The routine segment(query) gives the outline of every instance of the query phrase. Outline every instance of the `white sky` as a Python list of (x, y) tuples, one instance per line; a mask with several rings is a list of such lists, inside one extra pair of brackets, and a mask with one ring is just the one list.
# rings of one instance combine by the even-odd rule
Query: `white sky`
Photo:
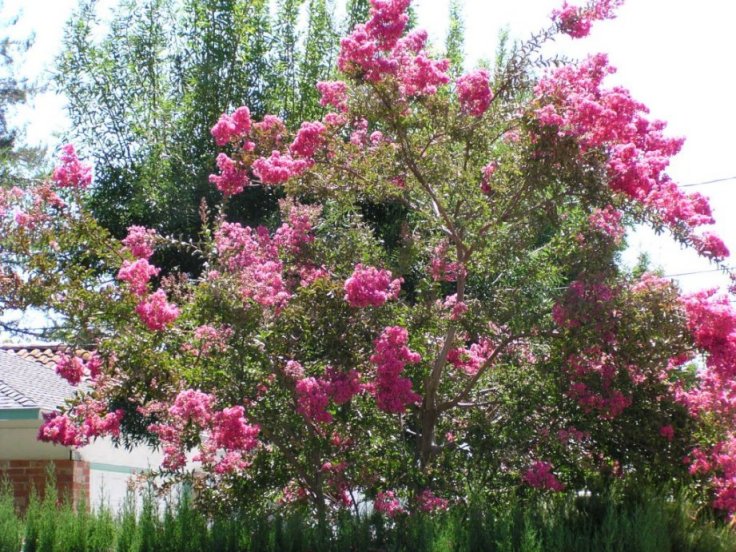
[[(732, 104), (736, 83), (733, 56), (736, 51), (736, 34), (732, 31), (736, 16), (736, 2), (729, 0), (701, 0), (697, 3), (683, 0), (628, 0), (616, 20), (595, 24), (591, 37), (575, 41), (562, 37), (549, 49), (577, 57), (605, 51), (619, 72), (607, 82), (627, 86), (635, 98), (650, 106), (653, 117), (668, 121), (670, 134), (688, 138), (682, 151), (668, 171), (674, 180), (683, 184), (736, 176), (736, 156), (735, 147), (736, 111)], [(525, 38), (533, 31), (547, 24), (550, 13), (562, 0), (465, 0), (466, 49), (471, 67), (479, 58), (493, 58), (500, 28), (508, 27), (513, 38)], [(53, 69), (53, 59), (59, 53), (64, 22), (76, 4), (76, 0), (6, 0), (4, 14), (23, 13), (17, 28), (20, 37), (35, 31), (37, 41), (19, 69), (30, 78), (47, 77)], [(624, 259), (632, 263), (640, 251), (649, 252), (653, 265), (662, 267), (668, 275), (713, 269), (712, 265), (688, 250), (684, 250), (664, 235), (655, 237), (651, 231), (641, 229), (629, 238), (631, 246)], [(46, 143), (52, 148), (58, 145), (58, 135), (67, 125), (63, 110), (63, 99), (46, 92), (18, 115), (26, 123), (28, 141)], [(718, 224), (713, 229), (727, 244), (736, 258), (736, 179), (725, 182), (693, 188), (710, 197)], [(429, 30), (433, 43), (442, 44), (447, 29), (449, 0), (414, 0), (420, 26)], [(685, 291), (727, 284), (727, 278), (716, 272), (678, 278)], [(112, 0), (102, 0), (104, 6)]]

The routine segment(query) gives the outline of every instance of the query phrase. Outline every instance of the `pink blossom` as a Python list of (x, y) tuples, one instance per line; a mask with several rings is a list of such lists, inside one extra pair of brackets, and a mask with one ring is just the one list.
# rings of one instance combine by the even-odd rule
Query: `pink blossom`
[(303, 416), (308, 420), (320, 423), (328, 423), (332, 421), (332, 416), (327, 410), (329, 399), (327, 391), (328, 387), (327, 382), (311, 377), (300, 379), (296, 384), (297, 404), (297, 412)]
[(134, 226), (127, 227), (128, 235), (122, 241), (123, 245), (131, 252), (134, 257), (141, 259), (148, 259), (153, 255), (156, 236), (155, 230), (149, 229), (142, 226)]
[(405, 512), (399, 500), (393, 491), (378, 492), (374, 502), (375, 509), (380, 512), (385, 514), (390, 517), (395, 517)]
[(60, 165), (54, 169), (52, 177), (53, 181), (61, 188), (67, 188), (82, 189), (86, 188), (91, 184), (92, 178), (92, 171), (91, 166), (81, 163), (72, 144), (66, 144), (62, 149), (60, 156)]
[(123, 263), (117, 275), (118, 279), (125, 282), (128, 282), (130, 289), (135, 295), (142, 296), (146, 294), (148, 284), (151, 278), (159, 274), (160, 269), (150, 264), (144, 257), (133, 262), (126, 260)]
[(274, 234), (273, 241), (281, 250), (295, 255), (300, 253), (304, 246), (314, 241), (313, 229), (323, 208), (319, 205), (305, 205), (297, 203), (293, 201), (281, 200), (279, 203), (282, 211), (282, 215), (287, 217), (289, 223), (284, 223)]
[(466, 303), (462, 301), (457, 301), (457, 294), (454, 294), (447, 297), (442, 304), (443, 308), (450, 311), (450, 320), (458, 320), (468, 311), (468, 307)]
[(447, 357), (448, 362), (468, 375), (473, 376), (484, 366), (493, 352), (492, 346), (489, 340), (483, 339), (478, 343), (474, 343), (468, 348), (458, 348), (450, 350)]
[(185, 423), (191, 422), (201, 427), (209, 423), (212, 417), (212, 407), (214, 403), (214, 396), (196, 389), (187, 389), (179, 393), (175, 399), (174, 404), (169, 408), (169, 412), (174, 418), (182, 420)]
[(227, 408), (215, 413), (212, 421), (211, 440), (217, 447), (229, 451), (237, 451), (246, 452), (255, 448), (258, 444), (257, 436), (260, 430), (259, 426), (246, 423), (243, 407), (239, 405)]
[(605, 209), (595, 209), (589, 217), (589, 222), (592, 227), (611, 238), (615, 244), (619, 244), (623, 238), (625, 230), (621, 224), (622, 214), (609, 204)]
[(583, 8), (569, 5), (564, 1), (562, 8), (552, 11), (552, 17), (561, 31), (574, 38), (582, 38), (588, 36), (593, 22), (595, 21), (615, 18), (614, 10), (623, 4), (623, 0), (598, 0), (591, 6)]
[(304, 378), (304, 370), (301, 364), (294, 360), (288, 360), (283, 369), (285, 376), (290, 379), (295, 381), (300, 380)]
[(179, 310), (177, 306), (172, 304), (167, 301), (166, 293), (160, 289), (150, 295), (143, 301), (137, 305), (136, 311), (144, 324), (152, 331), (162, 331), (169, 325), (174, 322), (179, 315)]
[(632, 399), (624, 394), (614, 386), (620, 372), (613, 357), (596, 347), (591, 347), (579, 355), (571, 355), (568, 360), (570, 384), (566, 394), (577, 402), (586, 413), (596, 412), (603, 419), (612, 419), (618, 417), (625, 409), (631, 405)]
[(558, 136), (576, 137), (582, 155), (590, 149), (603, 149), (608, 155), (607, 167), (610, 187), (613, 191), (623, 194), (656, 212), (665, 224), (675, 227), (682, 222), (690, 228), (713, 223), (711, 211), (706, 199), (701, 194), (686, 194), (675, 185), (664, 172), (669, 164), (669, 159), (681, 150), (683, 139), (664, 137), (665, 123), (646, 119), (647, 107), (633, 99), (628, 91), (620, 87), (602, 89), (603, 78), (616, 71), (609, 65), (606, 56), (601, 54), (590, 58), (578, 66), (561, 67), (539, 81), (535, 92), (540, 106), (535, 112), (540, 125), (555, 128)]
[(659, 434), (663, 437), (669, 441), (673, 441), (675, 433), (672, 425), (668, 424), (661, 427), (659, 431)]
[(196, 327), (194, 334), (195, 345), (188, 343), (182, 344), (182, 350), (189, 352), (197, 356), (205, 357), (209, 355), (213, 352), (225, 352), (228, 348), (228, 340), (233, 334), (233, 330), (229, 325), (217, 326), (207, 324)]
[(56, 363), (55, 370), (57, 374), (66, 380), (72, 385), (77, 385), (80, 383), (86, 372), (84, 362), (81, 358), (62, 353), (59, 357)]
[(456, 85), (458, 98), (462, 111), (472, 116), (477, 117), (481, 117), (488, 109), (493, 98), (493, 94), (489, 85), (490, 75), (487, 70), (477, 70), (457, 78)]
[(730, 256), (730, 252), (722, 240), (717, 236), (710, 232), (703, 232), (702, 235), (693, 235), (692, 240), (696, 250), (703, 256), (719, 260), (725, 259)]
[(320, 279), (325, 278), (329, 278), (329, 273), (324, 266), (319, 267), (308, 265), (304, 265), (299, 267), (300, 286), (306, 287)]
[(38, 435), (38, 439), (42, 441), (55, 443), (63, 446), (72, 447), (80, 446), (82, 442), (82, 438), (77, 427), (68, 416), (60, 414), (56, 412), (47, 413), (43, 414), (44, 421), (39, 429)]
[(341, 112), (347, 111), (348, 89), (346, 83), (342, 81), (320, 81), (316, 86), (321, 95), (320, 104), (324, 107), (330, 106)]
[(283, 155), (278, 151), (273, 151), (269, 158), (262, 157), (256, 160), (252, 166), (254, 174), (260, 179), (263, 184), (270, 185), (277, 185), (282, 184), (294, 177), (301, 175), (310, 165), (309, 161), (302, 159), (295, 160), (289, 155)]
[(391, 271), (369, 267), (365, 267), (361, 264), (357, 264), (353, 273), (345, 282), (344, 286), (345, 294), (345, 299), (351, 307), (381, 306), (389, 300), (398, 298), (403, 278), (392, 279)]
[(219, 153), (217, 157), (216, 162), (221, 174), (217, 175), (213, 174), (209, 176), (209, 182), (216, 185), (217, 189), (227, 196), (234, 195), (242, 192), (249, 183), (247, 172), (238, 167), (237, 162), (223, 153)]
[(371, 6), (370, 14), (371, 18), (366, 25), (366, 29), (372, 38), (376, 40), (382, 50), (387, 51), (393, 48), (403, 33), (408, 22), (408, 16), (406, 12), (410, 4), (411, 0), (370, 0)]
[(417, 498), (420, 510), (424, 512), (430, 513), (447, 510), (449, 504), (449, 500), (438, 497), (429, 489), (424, 489)]
[(361, 392), (362, 388), (360, 382), (360, 373), (356, 370), (352, 369), (347, 371), (342, 371), (329, 366), (326, 368), (326, 378), (328, 382), (327, 392), (334, 402), (339, 405), (349, 402), (354, 396)]
[(430, 262), (430, 270), (433, 280), (438, 281), (456, 281), (459, 275), (465, 273), (465, 268), (461, 263), (448, 261), (447, 257), (448, 243), (443, 241), (434, 248)]
[(309, 158), (314, 157), (315, 153), (324, 143), (324, 138), (325, 126), (319, 122), (303, 122), (290, 148), (291, 153), (302, 157)]
[(493, 176), (498, 169), (498, 163), (494, 161), (490, 161), (483, 169), (482, 173), (481, 187), (481, 191), (485, 194), (489, 194), (492, 192), (492, 188), (490, 182)]
[(215, 140), (215, 143), (219, 146), (223, 146), (234, 140), (240, 139), (246, 136), (251, 130), (251, 121), (249, 108), (245, 106), (241, 106), (235, 110), (232, 115), (223, 114), (215, 125), (211, 128), (211, 133)]
[(414, 56), (406, 56), (401, 59), (398, 75), (400, 91), (404, 97), (421, 96), (430, 96), (435, 94), (439, 87), (450, 82), (450, 78), (447, 73), (450, 63), (448, 59), (435, 60), (421, 53)]
[(377, 367), (375, 392), (378, 408), (388, 413), (403, 413), (409, 404), (415, 404), (421, 400), (421, 396), (413, 392), (411, 380), (400, 376), (407, 364), (418, 364), (421, 360), (421, 356), (408, 348), (408, 331), (404, 328), (396, 326), (385, 328), (380, 337), (374, 342), (375, 352), (369, 359)]
[(326, 126), (333, 127), (340, 127), (344, 126), (347, 122), (347, 118), (343, 114), (339, 113), (329, 112), (323, 117), (323, 121)]
[(559, 492), (564, 491), (565, 487), (552, 472), (553, 466), (549, 462), (543, 461), (535, 461), (530, 468), (525, 471), (522, 477), (523, 482), (534, 488)]
[(271, 308), (278, 312), (283, 308), (291, 296), (282, 277), (283, 265), (278, 256), (278, 244), (269, 235), (265, 226), (255, 229), (225, 222), (215, 234), (215, 241), (222, 260), (232, 274), (237, 276), (240, 282), (240, 290), (244, 300), (252, 300), (264, 307)]

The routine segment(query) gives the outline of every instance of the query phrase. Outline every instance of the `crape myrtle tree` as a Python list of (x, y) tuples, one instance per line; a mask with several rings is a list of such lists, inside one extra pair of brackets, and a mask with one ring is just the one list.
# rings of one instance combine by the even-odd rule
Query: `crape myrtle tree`
[[(597, 490), (613, 477), (635, 482), (699, 478), (716, 508), (736, 513), (733, 370), (736, 356), (736, 316), (727, 298), (707, 292), (682, 297), (672, 282), (649, 272), (626, 273), (615, 261), (628, 225), (645, 222), (718, 263), (729, 254), (721, 240), (701, 228), (714, 221), (705, 197), (682, 192), (663, 171), (682, 145), (624, 89), (606, 87), (605, 78), (612, 70), (604, 54), (550, 68), (539, 48), (559, 33), (583, 38), (594, 21), (611, 18), (620, 1), (600, 0), (582, 7), (566, 5), (553, 13), (551, 25), (515, 48), (492, 70), (475, 70), (452, 79), (450, 62), (427, 54), (425, 31), (407, 31), (409, 0), (372, 0), (368, 19), (341, 41), (337, 64), (342, 79), (316, 84), (327, 114), (290, 132), (276, 115), (255, 118), (245, 105), (220, 116), (211, 129), (219, 169), (208, 178), (222, 196), (215, 215), (204, 210), (202, 239), (188, 247), (203, 260), (201, 277), (172, 272), (163, 276), (150, 259), (158, 247), (170, 247), (170, 240), (153, 229), (132, 225), (122, 242), (112, 238), (87, 209), (92, 172), (68, 144), (51, 179), (29, 192), (3, 195), (3, 306), (43, 306), (66, 316), (70, 345), (94, 349), (90, 360), (64, 354), (56, 371), (80, 388), (61, 413), (47, 417), (38, 437), (67, 446), (82, 446), (101, 435), (159, 445), (165, 457), (157, 474), (165, 481), (191, 481), (205, 506), (257, 508), (306, 503), (322, 515), (368, 498), (386, 515), (443, 509), (469, 495), (468, 482), (490, 493)], [(248, 227), (228, 218), (228, 205), (250, 188), (280, 189), (281, 222), (270, 227)], [(394, 224), (377, 223), (363, 211), (367, 203), (389, 214)]]

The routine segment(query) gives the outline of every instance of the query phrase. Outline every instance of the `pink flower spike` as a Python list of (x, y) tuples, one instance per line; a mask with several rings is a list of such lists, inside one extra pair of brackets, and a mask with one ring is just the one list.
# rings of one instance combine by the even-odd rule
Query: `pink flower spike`
[(461, 108), (464, 112), (474, 117), (481, 117), (488, 109), (493, 98), (493, 94), (489, 85), (490, 76), (489, 72), (485, 70), (476, 70), (457, 79), (456, 84), (457, 93)]
[(92, 170), (91, 166), (81, 163), (72, 144), (66, 144), (62, 149), (60, 156), (60, 164), (54, 169), (52, 177), (53, 181), (61, 188), (85, 189), (92, 183)]

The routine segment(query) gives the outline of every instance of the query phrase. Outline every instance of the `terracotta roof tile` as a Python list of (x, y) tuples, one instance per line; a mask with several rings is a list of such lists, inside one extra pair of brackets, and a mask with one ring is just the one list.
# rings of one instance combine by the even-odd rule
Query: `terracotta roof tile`
[[(0, 351), (19, 356), (21, 358), (38, 363), (50, 368), (54, 368), (58, 359), (60, 353), (69, 350), (66, 345), (55, 343), (57, 344), (0, 344)], [(79, 348), (75, 353), (87, 361), (91, 352)]]

